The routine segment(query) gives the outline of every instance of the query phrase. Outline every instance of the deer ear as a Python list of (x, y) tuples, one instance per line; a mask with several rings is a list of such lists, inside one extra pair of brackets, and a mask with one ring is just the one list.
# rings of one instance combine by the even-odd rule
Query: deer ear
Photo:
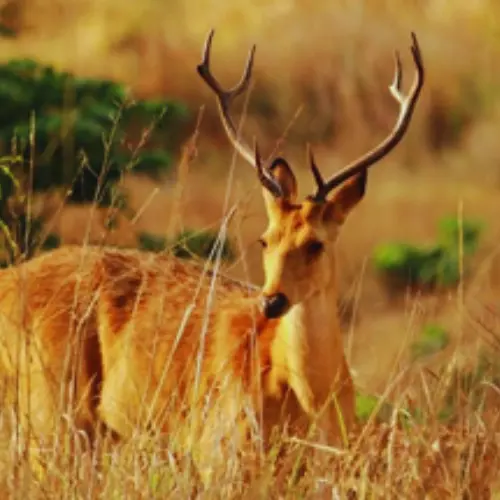
[(351, 211), (364, 196), (366, 188), (367, 174), (366, 169), (355, 176), (344, 182), (326, 203), (323, 213), (323, 219), (325, 223), (331, 222), (338, 225), (343, 223)]
[(274, 197), (267, 189), (263, 188), (263, 193), (266, 207), (269, 217), (276, 217), (282, 210), (284, 205), (289, 205), (295, 203), (297, 196), (297, 183), (296, 178), (287, 161), (280, 157), (279, 157), (274, 160), (269, 168), (269, 171), (273, 177), (279, 184), (283, 192), (283, 196), (279, 198)]

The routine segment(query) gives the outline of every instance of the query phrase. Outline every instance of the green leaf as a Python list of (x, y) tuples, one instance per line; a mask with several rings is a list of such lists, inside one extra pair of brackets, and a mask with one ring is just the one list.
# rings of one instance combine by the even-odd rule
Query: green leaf
[[(215, 246), (219, 239), (218, 233), (211, 231), (203, 231), (185, 230), (178, 235), (174, 243), (173, 250), (174, 255), (181, 258), (190, 258), (197, 256), (205, 259), (210, 257)], [(222, 241), (222, 248), (220, 252), (221, 259), (230, 261), (234, 259), (235, 255), (232, 245), (228, 239)]]
[(377, 420), (388, 420), (392, 412), (392, 407), (388, 402), (384, 401), (381, 402), (380, 398), (376, 396), (356, 391), (355, 398), (355, 407), (356, 415), (360, 422), (367, 422), (374, 412), (378, 407)]
[(133, 171), (137, 173), (145, 173), (154, 178), (158, 178), (160, 173), (164, 172), (171, 166), (172, 158), (170, 154), (164, 150), (156, 149), (158, 150), (145, 151), (139, 154), (137, 159), (133, 167)]
[(429, 324), (424, 327), (419, 339), (412, 343), (411, 350), (412, 359), (415, 360), (432, 355), (443, 350), (449, 344), (449, 336), (445, 329), (438, 325), (434, 324)]
[(372, 414), (376, 408), (379, 402), (379, 398), (374, 396), (357, 392), (355, 401), (356, 407), (356, 414), (361, 422), (366, 422)]
[(123, 85), (113, 81), (82, 78), (75, 78), (73, 85), (76, 101), (78, 105), (83, 105), (90, 100), (96, 102), (106, 102), (115, 105), (119, 105), (126, 101), (128, 93)]
[(439, 224), (439, 241), (446, 247), (452, 250), (458, 251), (461, 238), (462, 240), (465, 253), (471, 254), (476, 250), (480, 235), (483, 229), (483, 225), (481, 222), (473, 220), (464, 220), (460, 223), (459, 219), (452, 217), (448, 217), (441, 220)]
[(137, 235), (138, 241), (138, 245), (141, 250), (149, 251), (154, 252), (161, 252), (165, 250), (167, 246), (167, 239), (164, 237), (144, 232), (142, 232)]
[[(59, 186), (71, 188), (69, 202), (86, 202), (97, 200), (99, 204), (117, 206), (119, 210), (127, 210), (126, 194), (117, 182), (130, 166), (133, 155), (135, 171), (157, 177), (172, 165), (172, 157), (168, 148), (183, 139), (179, 124), (188, 114), (188, 108), (182, 103), (169, 100), (140, 100), (127, 109), (129, 94), (124, 84), (110, 80), (82, 78), (27, 58), (12, 60), (0, 66), (0, 142), (3, 148), (0, 155), (9, 153), (13, 147), (22, 156), (16, 166), (15, 175), (8, 175), (12, 165), (4, 158), (0, 171), (0, 212), (4, 210), (7, 199), (16, 194), (17, 185), (13, 181), (19, 173), (20, 181), (27, 175), (29, 162), (33, 157), (35, 165), (33, 187), (36, 192)], [(136, 152), (128, 145), (142, 142), (145, 127), (151, 127), (147, 144), (141, 144), (141, 150)], [(31, 150), (30, 137), (35, 132), (35, 152)], [(35, 127), (30, 121), (35, 116)], [(160, 126), (163, 133), (157, 133)], [(225, 256), (229, 251), (224, 247)]]
[[(373, 256), (373, 263), (378, 272), (385, 277), (388, 285), (415, 285), (423, 287), (432, 287), (437, 286), (448, 287), (458, 285), (460, 278), (460, 262), (459, 258), (460, 240), (460, 235), (463, 236), (464, 257), (470, 257), (477, 249), (481, 228), (481, 224), (476, 221), (464, 220), (461, 227), (455, 218), (446, 218), (441, 221), (439, 227), (439, 238), (437, 243), (426, 247), (416, 246), (404, 243), (389, 243), (376, 247)], [(466, 263), (464, 259), (464, 271)]]

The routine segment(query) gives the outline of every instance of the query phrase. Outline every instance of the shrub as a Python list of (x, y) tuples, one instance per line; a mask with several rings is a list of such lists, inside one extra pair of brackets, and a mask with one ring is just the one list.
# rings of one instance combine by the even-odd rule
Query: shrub
[(377, 418), (383, 420), (387, 419), (390, 414), (391, 406), (387, 403), (380, 403), (379, 397), (357, 391), (355, 400), (356, 410), (356, 415), (360, 422), (366, 422), (378, 408)]
[[(188, 258), (199, 257), (204, 259), (215, 258), (219, 255), (219, 250), (214, 247), (218, 244), (219, 238), (219, 234), (214, 231), (197, 231), (189, 229), (180, 233), (170, 242), (164, 237), (148, 233), (140, 233), (138, 236), (138, 247), (147, 251), (160, 252), (166, 250), (169, 246), (175, 256), (181, 258)], [(220, 256), (222, 260), (231, 261), (235, 258), (235, 252), (233, 246), (230, 240), (227, 238), (222, 241), (222, 248), (220, 251)]]
[[(190, 258), (197, 256), (206, 259), (210, 257), (213, 258), (218, 256), (220, 251), (220, 256), (223, 260), (232, 261), (235, 256), (232, 243), (227, 238), (220, 242), (218, 233), (214, 231), (203, 231), (185, 230), (177, 236), (173, 246), (173, 252), (177, 257), (184, 258)], [(221, 244), (221, 249), (214, 247)]]
[(458, 284), (460, 277), (460, 249), (463, 249), (464, 263), (464, 271), (468, 259), (473, 255), (477, 248), (482, 228), (480, 222), (467, 220), (461, 224), (454, 218), (446, 218), (439, 222), (438, 240), (435, 244), (426, 246), (416, 246), (406, 243), (396, 242), (380, 245), (374, 251), (373, 260), (375, 268), (382, 276), (389, 287), (398, 289), (406, 286), (423, 288), (448, 287)]
[(414, 361), (415, 360), (437, 353), (444, 349), (449, 344), (449, 338), (448, 334), (444, 328), (435, 324), (429, 324), (424, 327), (418, 340), (415, 341), (411, 346), (411, 355)]
[[(123, 85), (109, 80), (80, 78), (28, 59), (10, 61), (0, 65), (0, 221), (4, 238), (3, 253), (12, 258), (14, 254), (30, 258), (38, 248), (52, 248), (59, 243), (57, 235), (49, 235), (48, 240), (41, 241), (43, 219), (29, 220), (26, 212), (26, 193), (41, 192), (61, 188), (68, 194), (67, 201), (71, 203), (93, 202), (119, 210), (126, 208), (128, 198), (117, 182), (125, 172), (142, 173), (157, 178), (171, 166), (172, 158), (169, 148), (179, 143), (187, 113), (186, 107), (178, 102), (159, 100), (130, 100)], [(24, 234), (29, 227), (30, 235)]]
[[(26, 174), (30, 164), (30, 157), (34, 155), (33, 187), (37, 192), (60, 186), (72, 186), (69, 201), (80, 202), (93, 201), (97, 198), (102, 204), (110, 204), (110, 188), (124, 171), (135, 170), (156, 176), (170, 166), (171, 157), (163, 147), (148, 149), (144, 143), (139, 151), (133, 146), (126, 146), (126, 140), (132, 141), (136, 129), (138, 134), (153, 122), (157, 127), (150, 133), (149, 142), (162, 139), (170, 126), (183, 120), (186, 115), (186, 109), (181, 103), (165, 101), (145, 101), (129, 102), (125, 88), (117, 82), (80, 78), (27, 59), (11, 61), (0, 66), (0, 139), (3, 145), (3, 154), (7, 154), (13, 139), (16, 149), (24, 160), (22, 173)], [(136, 143), (142, 142), (140, 136)]]
[(160, 252), (165, 250), (167, 246), (167, 239), (164, 237), (144, 232), (138, 234), (138, 247), (142, 250), (153, 252)]

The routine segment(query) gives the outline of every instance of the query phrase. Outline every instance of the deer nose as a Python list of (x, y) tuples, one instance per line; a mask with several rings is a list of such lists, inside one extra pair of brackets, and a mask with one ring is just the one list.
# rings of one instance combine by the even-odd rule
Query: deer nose
[(270, 319), (277, 318), (281, 316), (288, 310), (289, 306), (289, 301), (287, 297), (282, 293), (277, 293), (272, 295), (264, 297), (263, 302), (263, 312), (266, 317)]

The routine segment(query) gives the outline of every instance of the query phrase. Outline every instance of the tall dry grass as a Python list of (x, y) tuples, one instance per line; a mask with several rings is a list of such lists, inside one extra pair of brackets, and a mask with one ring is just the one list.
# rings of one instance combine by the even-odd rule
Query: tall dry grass
[[(371, 415), (357, 426), (346, 449), (324, 446), (305, 440), (291, 439), (279, 430), (271, 450), (263, 455), (261, 451), (261, 442), (256, 432), (243, 449), (236, 446), (237, 422), (226, 421), (221, 414), (220, 426), (227, 432), (234, 426), (235, 444), (230, 435), (222, 449), (205, 450), (199, 442), (189, 440), (189, 421), (183, 411), (179, 411), (178, 422), (166, 436), (138, 421), (129, 440), (120, 442), (110, 435), (98, 435), (92, 447), (82, 432), (74, 426), (71, 410), (61, 405), (57, 432), (38, 443), (38, 449), (26, 448), (24, 439), (29, 431), (20, 427), (21, 416), (8, 398), (3, 397), (0, 415), (0, 484), (4, 498), (312, 498), (443, 498), (484, 499), (495, 498), (500, 490), (500, 438), (499, 415), (500, 391), (494, 383), (486, 384), (487, 376), (468, 383), (469, 369), (475, 370), (478, 363), (468, 367), (461, 358), (460, 345), (455, 341), (443, 355), (449, 364), (445, 371), (429, 364), (412, 364), (403, 354), (379, 393)], [(470, 301), (464, 301), (458, 313), (471, 313), (475, 320), (461, 323), (458, 327), (472, 329), (500, 346), (500, 333), (495, 322), (498, 318), (498, 308), (471, 307)], [(208, 464), (208, 470), (199, 471), (193, 458), (211, 452), (217, 460)], [(169, 411), (169, 420), (174, 421), (179, 410), (173, 403)], [(210, 393), (206, 403), (217, 407), (217, 396)], [(453, 411), (446, 415), (442, 413), (451, 403)], [(39, 458), (34, 467), (32, 460), (34, 451)], [(494, 360), (490, 367), (498, 370), (498, 362)], [(148, 407), (137, 409), (147, 415)]]
[[(285, 472), (274, 478), (275, 459), (272, 455), (257, 467), (253, 456), (231, 455), (203, 491), (187, 457), (175, 456), (176, 442), (141, 435), (127, 443), (97, 451), (103, 458), (80, 451), (72, 458), (62, 443), (49, 443), (49, 467), (42, 480), (33, 475), (22, 447), (11, 432), (17, 420), (4, 410), (1, 423), (8, 436), (4, 441), (0, 479), (5, 497), (110, 498), (186, 498), (197, 485), (200, 498), (259, 497), (308, 498), (320, 487), (332, 498), (489, 498), (500, 491), (496, 386), (487, 388), (489, 403), (485, 408), (462, 404), (453, 423), (442, 423), (436, 412), (453, 380), (441, 376), (440, 367), (457, 366), (462, 369), (478, 362), (478, 349), (488, 328), (465, 321), (474, 303), (482, 307), (497, 296), (500, 280), (498, 252), (498, 182), (500, 103), (499, 37), (500, 5), (492, 0), (331, 2), (290, 0), (244, 3), (199, 0), (123, 2), (115, 0), (24, 0), (7, 12), (9, 21), (21, 28), (19, 39), (1, 41), (3, 59), (27, 55), (83, 75), (112, 77), (127, 82), (138, 95), (176, 97), (188, 101), (195, 119), (198, 106), (207, 104), (200, 132), (197, 159), (192, 163), (180, 205), (170, 184), (157, 186), (144, 179), (127, 178), (135, 209), (147, 204), (133, 227), (126, 223), (107, 242), (132, 244), (131, 231), (140, 228), (159, 233), (166, 231), (165, 214), (181, 215), (186, 225), (198, 227), (218, 224), (223, 214), (223, 203), (231, 154), (217, 120), (213, 99), (194, 72), (207, 30), (216, 28), (213, 61), (215, 71), (229, 84), (238, 78), (249, 46), (258, 43), (254, 84), (244, 128), (247, 137), (257, 135), (267, 153), (288, 129), (283, 148), (296, 165), (302, 186), (312, 185), (303, 165), (307, 140), (316, 145), (323, 171), (329, 172), (373, 145), (393, 123), (395, 109), (387, 89), (392, 77), (392, 50), (400, 49), (408, 82), (413, 70), (407, 50), (410, 30), (417, 32), (427, 68), (427, 84), (407, 138), (388, 160), (371, 174), (367, 198), (346, 226), (340, 243), (341, 285), (353, 298), (354, 316), (346, 332), (349, 355), (358, 386), (393, 404), (382, 425), (371, 422), (357, 431), (351, 448), (344, 452), (323, 449), (321, 463), (294, 483)], [(455, 212), (462, 202), (466, 216), (480, 216), (488, 222), (488, 237), (478, 257), (472, 279), (465, 283), (465, 297), (456, 292), (444, 297), (409, 297), (395, 305), (387, 303), (368, 263), (374, 244), (395, 238), (418, 242), (430, 239), (436, 222), (442, 215)], [(244, 213), (234, 228), (244, 254), (233, 273), (259, 282), (262, 278), (256, 241), (265, 221), (252, 171), (238, 164), (231, 200), (244, 201)], [(426, 320), (437, 319), (453, 329), (453, 344), (444, 354), (415, 366), (408, 359), (408, 345)], [(67, 208), (59, 214), (56, 224), (66, 242), (102, 239), (103, 228), (88, 219), (93, 208)], [(310, 443), (294, 443), (285, 464), (293, 470), (297, 454), (311, 447)], [(419, 417), (399, 418), (409, 407), (418, 409)], [(462, 389), (461, 400), (467, 402), (469, 394)], [(71, 429), (65, 439), (75, 438)]]
[[(288, 453), (277, 458), (272, 453), (256, 465), (256, 460), (248, 451), (242, 456), (235, 453), (227, 457), (224, 468), (213, 470), (211, 479), (204, 484), (200, 480), (188, 457), (175, 456), (168, 444), (155, 437), (137, 436), (125, 444), (101, 447), (93, 454), (77, 451), (70, 455), (62, 442), (51, 446), (49, 465), (41, 480), (32, 473), (26, 460), (19, 456), (13, 443), (5, 440), (0, 478), (4, 498), (246, 498), (416, 498), (449, 499), (461, 498), (480, 499), (496, 498), (498, 493), (499, 441), (490, 429), (460, 424), (447, 427), (431, 421), (426, 426), (412, 425), (402, 428), (395, 413), (390, 423), (367, 426), (360, 432), (349, 450), (321, 449), (321, 458), (303, 474), (296, 474), (297, 456), (311, 449), (311, 443), (299, 442), (290, 444)], [(67, 440), (73, 439), (72, 433), (68, 433)]]

